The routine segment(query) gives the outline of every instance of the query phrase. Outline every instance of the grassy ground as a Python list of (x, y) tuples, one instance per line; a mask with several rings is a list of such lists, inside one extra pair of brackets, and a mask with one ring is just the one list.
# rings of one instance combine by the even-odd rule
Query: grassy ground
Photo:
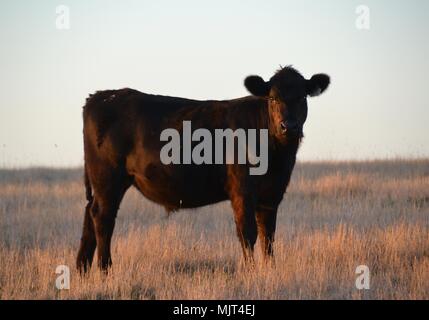
[[(0, 299), (268, 299), (429, 299), (429, 160), (397, 160), (353, 163), (306, 163), (297, 165), (290, 187), (280, 208), (275, 248), (276, 254), (276, 266), (266, 266), (261, 261), (258, 247), (256, 268), (246, 269), (240, 264), (241, 254), (233, 223), (232, 213), (228, 202), (195, 210), (187, 210), (176, 213), (168, 218), (163, 209), (147, 201), (134, 190), (128, 191), (120, 210), (113, 240), (113, 270), (106, 278), (94, 268), (87, 278), (81, 279), (73, 268), (78, 247), (83, 219), (84, 193), (80, 170), (31, 169), (27, 170), (0, 170)], [(56, 266), (62, 264), (71, 266), (71, 290), (55, 289)], [(368, 265), (370, 272), (370, 290), (357, 290), (355, 270), (358, 265)]]

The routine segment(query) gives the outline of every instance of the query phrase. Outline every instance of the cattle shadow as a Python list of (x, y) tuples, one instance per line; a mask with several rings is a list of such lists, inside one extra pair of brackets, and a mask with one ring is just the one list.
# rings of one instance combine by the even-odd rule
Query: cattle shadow
[(237, 271), (237, 264), (234, 260), (230, 260), (222, 259), (224, 260), (214, 259), (199, 259), (201, 260), (187, 261), (180, 260), (175, 261), (169, 265), (168, 269), (171, 274), (183, 274), (187, 275), (192, 276), (197, 273), (223, 273), (227, 275), (234, 275)]
[(140, 285), (134, 285), (131, 289), (131, 294), (130, 292), (131, 298), (130, 296), (131, 300), (155, 300), (157, 299), (156, 292), (155, 288), (151, 287), (147, 287)]

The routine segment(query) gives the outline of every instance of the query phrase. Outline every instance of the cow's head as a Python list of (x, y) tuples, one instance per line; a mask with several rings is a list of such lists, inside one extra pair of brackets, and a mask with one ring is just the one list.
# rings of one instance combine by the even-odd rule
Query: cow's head
[(325, 74), (317, 74), (312, 76), (308, 81), (296, 70), (289, 66), (281, 69), (267, 82), (263, 80), (260, 76), (248, 76), (244, 81), (245, 86), (250, 93), (256, 96), (266, 97), (268, 106), (270, 131), (277, 137), (282, 140), (288, 140), (291, 138), (301, 138), (303, 135), (303, 126), (307, 117), (307, 96), (318, 96), (326, 90), (330, 82), (329, 76)]

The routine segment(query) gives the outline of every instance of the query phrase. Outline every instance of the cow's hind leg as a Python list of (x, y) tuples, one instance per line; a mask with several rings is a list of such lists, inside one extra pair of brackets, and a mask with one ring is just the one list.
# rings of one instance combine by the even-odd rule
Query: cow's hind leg
[(120, 167), (113, 168), (99, 162), (96, 167), (89, 171), (89, 179), (86, 175), (87, 193), (88, 202), (85, 212), (84, 225), (80, 248), (77, 258), (77, 267), (82, 272), (86, 272), (92, 264), (95, 248), (97, 248), (98, 265), (102, 270), (106, 271), (111, 264), (111, 257), (110, 246), (117, 213), (121, 201), (126, 191), (130, 186), (132, 182), (132, 178), (126, 173), (125, 169), (120, 169)]
[(111, 241), (118, 209), (126, 190), (131, 186), (131, 179), (124, 174), (112, 174), (106, 183), (98, 186), (98, 189), (94, 188), (94, 203), (91, 210), (91, 214), (94, 226), (97, 249), (98, 266), (105, 272), (112, 264), (110, 247), (111, 247)]
[(81, 240), (80, 247), (77, 258), (76, 265), (78, 270), (82, 273), (86, 273), (92, 265), (93, 258), (96, 247), (96, 243), (95, 232), (93, 223), (91, 215), (91, 208), (93, 204), (93, 199), (90, 199), (87, 204), (85, 210), (83, 229)]

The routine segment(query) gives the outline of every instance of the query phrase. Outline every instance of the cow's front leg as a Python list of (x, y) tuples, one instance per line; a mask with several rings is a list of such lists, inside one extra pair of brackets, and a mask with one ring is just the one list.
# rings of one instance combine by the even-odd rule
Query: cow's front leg
[(240, 174), (240, 171), (230, 171), (229, 178), (229, 194), (234, 214), (234, 218), (236, 226), (237, 235), (242, 247), (244, 259), (246, 263), (253, 263), (253, 251), (257, 236), (257, 227), (255, 213), (256, 194), (249, 178), (245, 173)]
[(257, 210), (256, 217), (258, 231), (259, 237), (261, 244), (262, 251), (265, 262), (274, 262), (274, 257), (273, 248), (274, 238), (276, 226), (277, 210), (277, 206), (259, 206)]
[(251, 199), (246, 199), (246, 197), (238, 195), (232, 197), (231, 201), (234, 212), (234, 216), (236, 227), (237, 235), (241, 244), (243, 252), (243, 256), (246, 263), (253, 263), (253, 253), (254, 247), (257, 237), (257, 228), (256, 223), (254, 206)]

